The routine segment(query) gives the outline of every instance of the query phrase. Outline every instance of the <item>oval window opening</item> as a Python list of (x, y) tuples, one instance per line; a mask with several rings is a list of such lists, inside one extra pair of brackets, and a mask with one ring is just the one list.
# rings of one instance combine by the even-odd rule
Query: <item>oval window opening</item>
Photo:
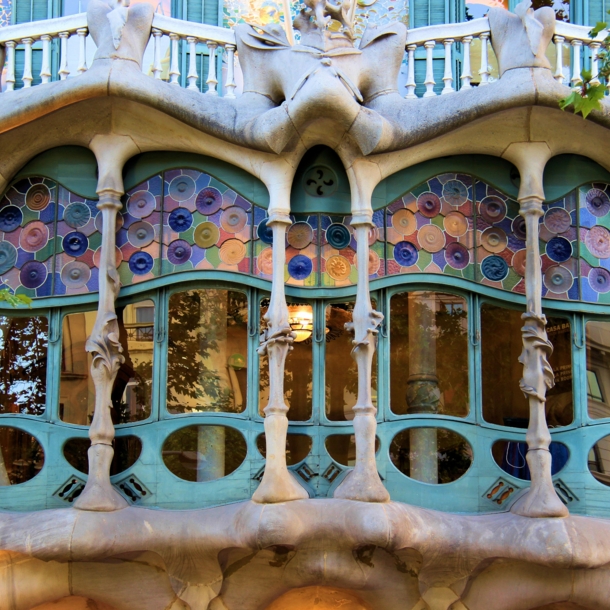
[[(110, 469), (110, 475), (116, 475), (130, 468), (138, 459), (141, 453), (142, 447), (141, 441), (137, 436), (126, 436), (116, 437), (113, 442), (114, 453)], [(90, 440), (87, 438), (72, 438), (65, 442), (63, 449), (63, 453), (65, 458), (72, 467), (87, 475), (89, 466), (87, 452), (90, 446)]]
[(247, 452), (247, 447), (243, 435), (236, 429), (224, 426), (207, 425), (183, 427), (169, 435), (163, 444), (162, 455), (166, 467), (176, 476), (186, 481), (201, 482), (210, 481), (224, 477), (235, 471), (244, 462)]
[(601, 483), (607, 486), (610, 486), (610, 435), (608, 435), (599, 440), (589, 451), (588, 462), (588, 466), (591, 473), (594, 478)]
[(18, 429), (10, 427), (0, 427), (0, 486), (16, 485), (27, 481), (38, 475), (44, 464), (44, 452), (38, 441), (31, 435)]
[(390, 458), (397, 469), (408, 477), (419, 481), (431, 484), (445, 484), (457, 480), (465, 474), (471, 465), (473, 457), (472, 448), (465, 438), (451, 430), (429, 427), (427, 428), (412, 428), (398, 433), (394, 438), (390, 447)]
[[(305, 459), (310, 452), (312, 445), (312, 438), (306, 435), (300, 434), (287, 434), (286, 449), (286, 461), (288, 466), (296, 464)], [(265, 459), (266, 457), (266, 440), (264, 434), (260, 434), (257, 438), (257, 449)]]
[[(517, 441), (501, 440), (495, 442), (492, 447), (492, 454), (494, 459), (498, 466), (508, 474), (522, 480), (531, 480), (530, 471), (526, 460), (527, 448), (527, 443), (524, 441)], [(549, 449), (552, 459), (551, 474), (554, 475), (558, 473), (563, 469), (567, 462), (569, 457), (569, 450), (565, 444), (553, 441), (550, 445)]]
[[(355, 436), (346, 434), (329, 435), (325, 441), (325, 447), (329, 454), (337, 463), (350, 467), (355, 466), (356, 453)], [(377, 453), (380, 444), (377, 436), (375, 439), (375, 452)]]

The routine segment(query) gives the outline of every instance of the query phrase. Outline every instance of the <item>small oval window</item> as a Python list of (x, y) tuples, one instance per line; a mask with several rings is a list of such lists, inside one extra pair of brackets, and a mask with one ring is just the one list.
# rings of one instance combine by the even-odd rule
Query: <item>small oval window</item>
[[(346, 434), (329, 435), (325, 441), (325, 447), (329, 454), (337, 463), (350, 467), (355, 466), (356, 453), (355, 436)], [(379, 448), (379, 440), (376, 436), (375, 441), (375, 453)]]
[(591, 473), (595, 479), (606, 486), (610, 486), (610, 434), (597, 441), (589, 451), (588, 462), (588, 466)]
[[(495, 442), (492, 448), (492, 454), (495, 461), (506, 473), (522, 480), (531, 480), (530, 471), (526, 460), (527, 448), (527, 443), (524, 441), (517, 441), (501, 440)], [(560, 472), (568, 461), (569, 453), (567, 446), (562, 443), (556, 442), (551, 442), (549, 449), (552, 459), (551, 474), (554, 475)]]
[(394, 465), (406, 476), (419, 481), (431, 484), (445, 484), (457, 480), (465, 474), (471, 465), (473, 457), (472, 448), (465, 438), (453, 431), (441, 428), (427, 427), (407, 429), (397, 434), (392, 441), (390, 448), (390, 457)]
[(187, 481), (201, 482), (210, 481), (229, 475), (239, 467), (245, 459), (247, 452), (246, 442), (241, 432), (231, 427), (211, 425), (201, 425), (182, 428), (169, 435), (163, 444), (162, 455), (166, 467), (176, 476)]
[[(118, 474), (128, 469), (136, 462), (140, 455), (142, 449), (142, 445), (141, 441), (137, 436), (126, 436), (116, 437), (113, 442), (114, 453), (110, 471), (110, 476)], [(65, 459), (77, 470), (83, 473), (88, 474), (89, 465), (87, 452), (90, 446), (90, 440), (87, 438), (71, 438), (64, 445), (63, 452)]]
[(19, 429), (10, 427), (0, 427), (0, 486), (14, 485), (26, 482), (36, 476), (44, 464), (44, 452), (38, 441), (31, 435)]
[[(290, 466), (298, 463), (305, 459), (311, 450), (312, 444), (312, 438), (306, 435), (300, 434), (287, 434), (286, 447), (286, 463)], [(260, 434), (257, 438), (257, 448), (261, 455), (266, 458), (266, 440), (264, 434)]]

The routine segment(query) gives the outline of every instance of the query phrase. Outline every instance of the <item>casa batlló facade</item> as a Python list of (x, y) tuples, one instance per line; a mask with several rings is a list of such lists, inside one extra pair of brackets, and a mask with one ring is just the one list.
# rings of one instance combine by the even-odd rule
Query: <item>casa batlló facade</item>
[(125, 3), (102, 0), (63, 4), (13, 1), (2, 4), (0, 36), (0, 288), (7, 301), (0, 306), (0, 610), (598, 610), (609, 608), (610, 494), (610, 104), (605, 96), (587, 118), (559, 108), (586, 69), (600, 87), (603, 34), (590, 33), (607, 8), (602, 1), (541, 6), (388, 1), (329, 2)]

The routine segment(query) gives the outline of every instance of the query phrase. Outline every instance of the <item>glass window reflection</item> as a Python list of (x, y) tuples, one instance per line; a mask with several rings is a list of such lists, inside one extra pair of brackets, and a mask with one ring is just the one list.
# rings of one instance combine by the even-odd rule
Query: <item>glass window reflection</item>
[[(116, 310), (119, 329), (119, 341), (123, 348), (124, 361), (117, 372), (111, 395), (113, 423), (118, 424), (139, 421), (150, 417), (151, 403), (154, 336), (154, 303), (149, 300), (120, 307)], [(95, 390), (91, 373), (92, 354), (86, 352), (86, 340), (91, 335), (98, 312), (80, 312), (66, 315), (63, 320), (62, 331), (62, 358), (60, 384), (60, 401), (59, 410), (60, 418), (65, 422), (80, 425), (87, 425), (91, 423), (95, 406)], [(140, 309), (148, 310), (147, 319), (152, 314), (152, 320), (141, 321)]]
[(390, 304), (390, 403), (392, 411), (397, 414), (432, 413), (464, 417), (468, 414), (469, 406), (468, 362), (468, 328), (467, 305), (464, 297), (442, 293), (417, 291), (393, 295)]
[(33, 415), (39, 415), (44, 412), (46, 399), (48, 328), (48, 320), (43, 317), (12, 317), (1, 315), (0, 320), (0, 413), (19, 413)]
[(193, 413), (205, 411), (228, 412), (241, 412), (245, 409), (247, 397), (247, 365), (248, 305), (247, 296), (241, 292), (218, 289), (184, 291), (172, 295), (169, 302), (167, 377), (167, 408), (170, 413)]
[(591, 418), (596, 419), (610, 417), (610, 405), (608, 401), (610, 386), (610, 323), (599, 321), (591, 321), (586, 324), (587, 391), (588, 413)]

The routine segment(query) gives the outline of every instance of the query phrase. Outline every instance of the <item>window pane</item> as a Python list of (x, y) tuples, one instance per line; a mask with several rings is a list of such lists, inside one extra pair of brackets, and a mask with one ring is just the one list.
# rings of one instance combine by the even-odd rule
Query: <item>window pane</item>
[(241, 412), (245, 409), (247, 398), (247, 368), (248, 307), (247, 296), (240, 292), (218, 289), (185, 291), (172, 295), (169, 302), (168, 350), (167, 367), (167, 408), (170, 413), (187, 413), (207, 411), (226, 412)]
[[(345, 329), (345, 324), (352, 322), (354, 302), (329, 304), (326, 309), (326, 339), (325, 372), (326, 414), (329, 419), (335, 421), (341, 421), (352, 420), (354, 416), (352, 410), (357, 400), (358, 375), (356, 362), (351, 356), (353, 334)], [(372, 367), (372, 397), (374, 406), (377, 407), (377, 356), (375, 351)], [(377, 304), (373, 303), (374, 309)]]
[(11, 317), (0, 315), (0, 413), (20, 413), (40, 416), (45, 411), (48, 331), (48, 319), (41, 317)]
[[(497, 424), (521, 428), (527, 428), (529, 420), (529, 404), (519, 388), (519, 382), (523, 374), (523, 366), (518, 360), (522, 350), (522, 326), (521, 311), (511, 310), (484, 303), (481, 309), (481, 347), (483, 415), (486, 421)], [(555, 376), (555, 387), (547, 391), (546, 416), (549, 427), (565, 426), (572, 422), (573, 414), (571, 347), (571, 331), (569, 321), (564, 318), (548, 317), (547, 322), (547, 334), (553, 346), (553, 355), (548, 359)]]
[[(521, 441), (497, 440), (492, 447), (492, 454), (495, 461), (502, 470), (515, 477), (524, 480), (531, 480), (531, 476), (528, 464), (526, 460), (527, 448), (527, 444), (524, 439)], [(568, 448), (565, 444), (558, 442), (551, 442), (549, 448), (551, 456), (551, 474), (554, 475), (560, 472), (566, 464), (569, 458), (569, 452)]]
[[(294, 434), (288, 433), (286, 441), (286, 463), (290, 466), (298, 463), (305, 459), (310, 453), (312, 445), (312, 439), (310, 436), (302, 434)], [(262, 456), (266, 458), (266, 441), (265, 434), (260, 434), (257, 438), (257, 447)]]
[[(141, 454), (142, 446), (141, 440), (135, 436), (129, 435), (125, 436), (114, 437), (113, 445), (114, 453), (110, 468), (110, 475), (116, 475), (130, 468), (137, 460)], [(73, 438), (66, 441), (63, 448), (63, 454), (66, 460), (75, 468), (81, 472), (88, 474), (89, 471), (88, 450), (91, 444), (89, 438)]]
[(468, 330), (467, 307), (465, 299), (457, 295), (429, 292), (411, 292), (394, 295), (390, 303), (390, 370), (391, 386), (390, 403), (392, 411), (397, 414), (434, 413), (464, 417), (468, 414), (469, 406), (468, 362)]
[[(119, 327), (119, 340), (123, 348), (124, 363), (119, 368), (111, 394), (113, 423), (118, 424), (143, 420), (150, 416), (151, 402), (153, 354), (154, 338), (154, 322), (138, 323), (136, 312), (139, 307), (154, 309), (153, 301), (147, 301), (116, 308)], [(95, 390), (90, 371), (91, 367), (92, 355), (85, 351), (86, 339), (91, 335), (97, 314), (96, 312), (80, 312), (65, 316), (63, 320), (62, 341), (62, 360), (60, 390), (60, 418), (66, 422), (81, 425), (90, 425), (95, 407)]]
[[(288, 354), (285, 365), (284, 383), (285, 401), (289, 408), (287, 416), (290, 421), (308, 421), (312, 415), (312, 348), (313, 310), (310, 304), (297, 303), (288, 303), (290, 324), (297, 336), (293, 344), (293, 349)], [(268, 355), (261, 355), (259, 362), (259, 414), (264, 417), (263, 409), (267, 406), (269, 399), (269, 378)], [(263, 317), (267, 311), (269, 303), (266, 299), (261, 302), (261, 330), (267, 326)]]
[(588, 394), (588, 413), (591, 418), (596, 419), (610, 417), (610, 406), (608, 402), (610, 387), (610, 322), (596, 322), (586, 323), (586, 343)]
[(44, 451), (36, 439), (27, 433), (15, 428), (2, 426), (0, 430), (0, 486), (15, 485), (30, 480), (39, 473), (44, 464)]

